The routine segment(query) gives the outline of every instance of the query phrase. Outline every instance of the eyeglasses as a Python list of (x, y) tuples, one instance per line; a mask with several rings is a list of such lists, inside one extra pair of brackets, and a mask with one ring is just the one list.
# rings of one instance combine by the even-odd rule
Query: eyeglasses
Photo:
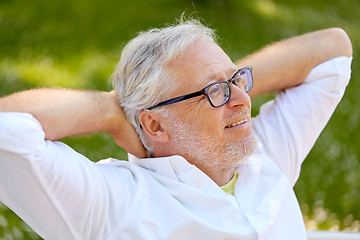
[(202, 90), (185, 95), (168, 100), (160, 103), (147, 109), (147, 110), (151, 110), (158, 107), (167, 105), (171, 104), (192, 98), (202, 95), (206, 96), (208, 101), (212, 107), (219, 107), (225, 104), (229, 101), (231, 95), (230, 88), (230, 83), (232, 83), (246, 93), (251, 90), (253, 86), (252, 67), (249, 66), (241, 69), (236, 72), (231, 79), (227, 80), (214, 82), (202, 89)]

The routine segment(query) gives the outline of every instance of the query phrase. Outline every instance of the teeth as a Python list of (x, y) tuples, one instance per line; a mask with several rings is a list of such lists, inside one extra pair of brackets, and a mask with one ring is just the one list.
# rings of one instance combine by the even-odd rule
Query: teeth
[(238, 125), (242, 124), (248, 121), (247, 119), (242, 119), (244, 120), (241, 120), (237, 122), (230, 124), (227, 126), (225, 127), (227, 128), (234, 127)]

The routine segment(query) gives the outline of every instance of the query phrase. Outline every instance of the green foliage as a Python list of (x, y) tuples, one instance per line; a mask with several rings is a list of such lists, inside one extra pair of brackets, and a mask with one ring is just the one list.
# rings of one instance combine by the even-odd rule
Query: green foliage
[[(44, 1), (2, 0), (0, 6), (0, 97), (16, 91), (32, 88), (57, 86), (61, 87), (106, 90), (111, 89), (108, 79), (117, 62), (123, 45), (139, 31), (154, 27), (161, 27), (179, 17), (184, 11), (202, 19), (211, 27), (217, 29), (221, 45), (234, 60), (242, 57), (271, 42), (318, 29), (337, 26), (346, 30), (353, 42), (354, 55), (352, 80), (342, 101), (303, 165), (302, 172), (295, 189), (300, 202), (308, 229), (333, 229), (360, 230), (360, 177), (359, 150), (357, 143), (360, 136), (359, 115), (359, 97), (360, 91), (358, 79), (360, 68), (357, 60), (360, 43), (360, 30), (357, 26), (359, 20), (360, 4), (355, 0), (340, 1), (312, 0), (291, 1), (279, 0), (187, 0), (140, 0), (135, 2), (122, 0), (92, 1), (79, 0), (75, 1), (65, 0)], [(126, 153), (115, 144), (108, 135), (98, 134), (93, 137), (83, 137), (75, 139), (66, 139), (65, 142), (94, 161), (107, 157), (126, 158)], [(4, 206), (0, 204), (0, 239), (39, 239), (17, 216)], [(273, 94), (253, 100), (253, 113), (256, 114), (261, 104)], [(303, 126), (306, 128), (306, 118)]]

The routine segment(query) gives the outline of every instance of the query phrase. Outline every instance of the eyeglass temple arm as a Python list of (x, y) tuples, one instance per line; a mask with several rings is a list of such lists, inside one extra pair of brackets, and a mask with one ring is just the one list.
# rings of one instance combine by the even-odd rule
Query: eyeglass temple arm
[(160, 103), (152, 107), (146, 109), (151, 110), (158, 107), (168, 105), (185, 100), (191, 98), (202, 95), (203, 94), (203, 90), (200, 91), (192, 93), (182, 96), (171, 99)]

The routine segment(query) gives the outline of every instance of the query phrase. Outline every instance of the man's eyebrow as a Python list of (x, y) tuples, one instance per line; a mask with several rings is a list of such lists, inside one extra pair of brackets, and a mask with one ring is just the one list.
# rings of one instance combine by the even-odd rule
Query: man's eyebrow
[(234, 68), (230, 68), (227, 72), (226, 75), (227, 75), (226, 79), (223, 79), (223, 77), (220, 77), (221, 73), (211, 73), (206, 79), (207, 83), (211, 83), (217, 81), (223, 80), (227, 80), (233, 77), (234, 73), (235, 74), (238, 69), (235, 66)]
[(219, 74), (213, 73), (212, 73), (206, 78), (207, 82), (211, 82), (212, 81), (217, 80), (217, 78)]

